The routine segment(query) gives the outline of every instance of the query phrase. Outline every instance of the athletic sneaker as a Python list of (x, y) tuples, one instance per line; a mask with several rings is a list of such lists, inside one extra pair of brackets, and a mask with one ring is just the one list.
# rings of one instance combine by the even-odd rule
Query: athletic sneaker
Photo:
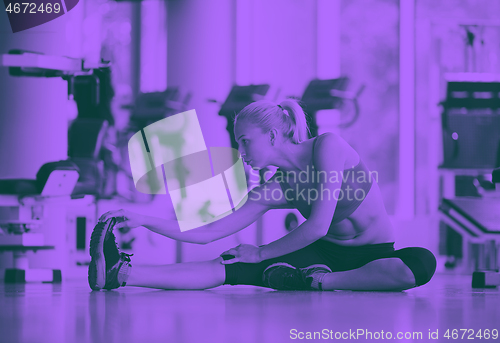
[(263, 282), (266, 287), (268, 287), (279, 290), (304, 290), (308, 289), (302, 274), (301, 270), (289, 264), (285, 263), (274, 263), (269, 266), (264, 270), (263, 275)]
[(322, 286), (320, 281), (325, 274), (333, 272), (328, 266), (321, 264), (316, 264), (303, 268), (299, 268), (305, 283), (309, 289), (322, 290)]
[(91, 260), (88, 272), (88, 278), (89, 286), (94, 290), (117, 288), (124, 285), (130, 271), (130, 255), (124, 253), (120, 253), (116, 243), (116, 238), (113, 232), (113, 228), (116, 223), (116, 219), (112, 218), (105, 222), (99, 222), (95, 227), (91, 236), (90, 249)]
[(121, 252), (119, 259), (115, 264), (111, 266), (106, 268), (106, 282), (103, 288), (108, 290), (117, 288), (125, 286), (129, 275), (130, 275), (130, 270), (132, 266), (130, 263), (130, 257), (134, 254), (128, 254)]

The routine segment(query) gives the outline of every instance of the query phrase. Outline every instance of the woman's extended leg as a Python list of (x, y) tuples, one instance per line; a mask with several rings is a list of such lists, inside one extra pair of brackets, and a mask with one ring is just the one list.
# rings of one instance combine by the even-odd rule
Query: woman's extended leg
[(145, 266), (140, 266), (133, 265), (130, 275), (127, 281), (127, 286), (135, 286), (156, 288), (165, 289), (181, 289), (188, 290), (213, 288), (222, 285), (225, 280), (225, 265), (221, 265), (222, 257), (219, 257), (213, 260), (200, 262), (190, 262), (155, 266), (151, 265)]
[(322, 279), (322, 290), (349, 290), (372, 291), (398, 291), (412, 288), (416, 286), (415, 278), (413, 273), (407, 265), (399, 258), (383, 258), (385, 259), (374, 260), (359, 268), (351, 270), (331, 273), (326, 273)]

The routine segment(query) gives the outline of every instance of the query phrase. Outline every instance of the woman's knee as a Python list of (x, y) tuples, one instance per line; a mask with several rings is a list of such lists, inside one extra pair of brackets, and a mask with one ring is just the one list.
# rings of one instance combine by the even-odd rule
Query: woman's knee
[(395, 251), (393, 256), (398, 258), (402, 260), (405, 265), (410, 269), (414, 276), (416, 286), (420, 286), (425, 284), (429, 282), (433, 276), (435, 272), (436, 268), (436, 260), (434, 255), (428, 250), (424, 248), (416, 247), (409, 247)]
[(225, 268), (225, 266), (220, 263), (224, 260), (223, 259), (219, 257), (202, 263), (204, 263), (204, 268), (203, 266), (204, 273), (206, 273), (217, 280), (217, 283), (223, 284), (224, 281), (226, 277)]

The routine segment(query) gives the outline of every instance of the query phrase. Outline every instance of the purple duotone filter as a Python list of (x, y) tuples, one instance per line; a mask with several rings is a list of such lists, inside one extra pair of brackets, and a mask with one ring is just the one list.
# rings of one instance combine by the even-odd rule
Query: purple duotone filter
[[(0, 226), (6, 221), (42, 218), (38, 231), (52, 250), (28, 251), (25, 261), (31, 268), (61, 269), (62, 284), (33, 282), (4, 285), (4, 271), (14, 266), (14, 252), (0, 252), (0, 342), (267, 342), (320, 341), (379, 341), (460, 342), (471, 336), (482, 342), (494, 341), (493, 329), (499, 331), (500, 297), (499, 288), (471, 288), (473, 269), (498, 270), (500, 183), (492, 171), (500, 165), (499, 145), (500, 139), (500, 1), (486, 0), (32, 0), (25, 12), (24, 0), (4, 0), (0, 15)], [(243, 244), (267, 246), (298, 229), (307, 219), (289, 204), (269, 211), (243, 229), (216, 241), (194, 244), (169, 238), (142, 227), (114, 231), (119, 250), (131, 254), (132, 274), (127, 285), (112, 291), (92, 292), (87, 283), (90, 237), (100, 215), (120, 209), (147, 216), (186, 222), (184, 237), (196, 234), (202, 224), (218, 218), (225, 222), (240, 204), (254, 205), (252, 192), (245, 203), (240, 185), (261, 176), (240, 160), (270, 161), (268, 150), (239, 157), (233, 118), (247, 105), (262, 98), (278, 104), (288, 98), (298, 99), (316, 131), (308, 139), (333, 131), (349, 145), (350, 156), (356, 156), (379, 177), (371, 189), (381, 200), (372, 218), (386, 210), (384, 221), (361, 218), (368, 223), (393, 224), (394, 248), (419, 247), (430, 250), (437, 259), (437, 272), (427, 284), (400, 292), (314, 291), (279, 291), (261, 286), (223, 284), (227, 270), (239, 268), (212, 264), (223, 252)], [(79, 178), (71, 200), (28, 198), (17, 192), (35, 184), (39, 169), (46, 163), (69, 160), (78, 165)], [(7, 61), (45, 61), (56, 69), (62, 57), (86, 61), (89, 69), (62, 78), (52, 69), (43, 74), (36, 66), (7, 67)], [(167, 266), (180, 268), (206, 262), (193, 273), (185, 269), (184, 290), (165, 287), (168, 281), (183, 278)], [(134, 287), (138, 276), (160, 278), (165, 289)], [(181, 127), (194, 123), (195, 116), (177, 122), (178, 114), (196, 109), (196, 132)], [(211, 273), (214, 287), (185, 291)], [(15, 51), (28, 51), (48, 58), (25, 59)], [(346, 231), (360, 221), (352, 218), (344, 221)], [(334, 272), (339, 280), (351, 271)], [(334, 161), (338, 151), (329, 152)], [(107, 67), (95, 67), (108, 60)], [(358, 207), (367, 210), (368, 201)]]

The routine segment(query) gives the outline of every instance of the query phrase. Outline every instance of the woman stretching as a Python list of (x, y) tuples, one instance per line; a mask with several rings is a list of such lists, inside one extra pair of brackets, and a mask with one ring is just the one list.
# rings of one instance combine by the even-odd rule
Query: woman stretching
[[(226, 284), (239, 284), (260, 286), (283, 290), (345, 290), (400, 291), (428, 283), (435, 271), (436, 263), (434, 255), (426, 249), (415, 247), (395, 250), (392, 225), (384, 206), (378, 185), (354, 149), (335, 133), (326, 133), (307, 140), (308, 131), (305, 114), (297, 102), (290, 99), (277, 104), (267, 101), (257, 101), (245, 107), (235, 118), (235, 135), (242, 158), (255, 170), (274, 165), (278, 170), (269, 180), (250, 191), (247, 201), (235, 212), (219, 220), (189, 231), (181, 232), (176, 221), (142, 215), (124, 210), (111, 211), (102, 215), (92, 235), (90, 252), (92, 259), (89, 269), (89, 284), (92, 289), (112, 289), (127, 285), (167, 289), (207, 289)], [(201, 244), (206, 244), (238, 232), (254, 222), (270, 209), (297, 208), (307, 220), (280, 239), (258, 247), (246, 243), (225, 251), (215, 260), (164, 265), (130, 266), (130, 255), (118, 251), (112, 230), (116, 228), (144, 226), (150, 230), (179, 241)]]

